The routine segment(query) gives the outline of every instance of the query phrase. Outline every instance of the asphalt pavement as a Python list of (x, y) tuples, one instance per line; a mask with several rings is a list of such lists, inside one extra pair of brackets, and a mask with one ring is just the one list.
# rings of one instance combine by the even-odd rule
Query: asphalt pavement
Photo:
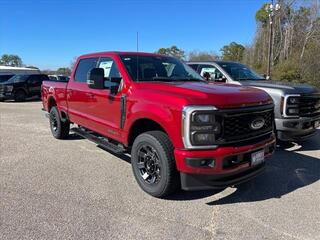
[(48, 121), (41, 110), (41, 101), (30, 101), (22, 103), (8, 102), (0, 103), (0, 239), (168, 239), (286, 239), (320, 239), (320, 129), (317, 136), (301, 144), (291, 143), (278, 147), (273, 157), (268, 160), (266, 172), (255, 179), (236, 188), (228, 188), (222, 191), (179, 192), (167, 199), (159, 199), (149, 196), (140, 189), (133, 176), (129, 158), (125, 156), (116, 156), (98, 147), (94, 143), (73, 135), (67, 140), (57, 140), (52, 137)]

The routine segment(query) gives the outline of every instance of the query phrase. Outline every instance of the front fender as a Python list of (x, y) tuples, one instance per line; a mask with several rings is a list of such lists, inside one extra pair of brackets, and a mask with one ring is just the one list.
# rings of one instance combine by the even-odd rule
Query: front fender
[(128, 133), (127, 139), (127, 143), (129, 138), (129, 133), (131, 128), (135, 122), (141, 119), (148, 119), (153, 121), (159, 124), (165, 131), (169, 137), (175, 148), (181, 148), (183, 145), (181, 135), (181, 111), (167, 106), (161, 106), (161, 104), (143, 103), (137, 103), (128, 107), (127, 120), (124, 130)]

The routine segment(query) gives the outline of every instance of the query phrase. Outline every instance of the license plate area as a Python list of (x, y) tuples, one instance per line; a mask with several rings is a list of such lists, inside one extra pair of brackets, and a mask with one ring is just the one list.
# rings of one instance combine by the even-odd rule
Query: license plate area
[(316, 120), (314, 123), (314, 128), (316, 129), (320, 127), (320, 120)]
[(251, 154), (251, 166), (255, 166), (260, 164), (264, 162), (265, 160), (265, 153), (264, 149), (262, 150), (260, 150), (255, 152)]

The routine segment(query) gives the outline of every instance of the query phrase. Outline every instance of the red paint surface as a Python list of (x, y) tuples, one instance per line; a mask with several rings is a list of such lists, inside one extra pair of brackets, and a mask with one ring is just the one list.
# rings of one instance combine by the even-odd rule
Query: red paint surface
[[(140, 119), (149, 119), (159, 123), (169, 136), (175, 148), (175, 154), (178, 170), (191, 173), (213, 173), (222, 171), (219, 164), (224, 157), (233, 154), (237, 154), (261, 148), (263, 146), (274, 144), (274, 138), (271, 138), (268, 142), (258, 143), (254, 145), (239, 147), (220, 147), (214, 150), (184, 150), (181, 134), (181, 112), (183, 107), (187, 105), (212, 105), (220, 109), (248, 106), (270, 103), (271, 100), (268, 94), (260, 90), (252, 88), (223, 84), (216, 85), (210, 84), (191, 82), (179, 82), (175, 83), (161, 82), (134, 82), (130, 77), (120, 59), (119, 55), (131, 55), (135, 54), (144, 55), (157, 55), (146, 53), (103, 52), (80, 56), (75, 65), (76, 67), (80, 59), (92, 57), (111, 57), (116, 63), (123, 78), (123, 89), (114, 96), (111, 96), (108, 89), (101, 90), (91, 89), (84, 83), (74, 82), (74, 70), (68, 83), (55, 82), (47, 81), (43, 82), (42, 91), (43, 107), (47, 112), (49, 109), (50, 98), (54, 99), (59, 110), (67, 114), (71, 122), (78, 124), (122, 143), (128, 145), (130, 131), (133, 124)], [(214, 157), (218, 164), (216, 168), (211, 170), (196, 169), (185, 166), (184, 159), (186, 156), (193, 157)], [(120, 128), (120, 99), (122, 94), (125, 94), (127, 99), (126, 108), (125, 124), (123, 129)]]

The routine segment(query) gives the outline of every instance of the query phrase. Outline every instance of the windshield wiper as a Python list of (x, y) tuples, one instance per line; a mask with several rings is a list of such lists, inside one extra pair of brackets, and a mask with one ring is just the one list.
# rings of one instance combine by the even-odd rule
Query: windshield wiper
[(202, 81), (202, 80), (195, 78), (178, 78), (162, 77), (153, 77), (152, 80), (157, 81), (173, 82), (174, 81)]
[(175, 79), (167, 77), (153, 77), (152, 80), (155, 81), (163, 81), (168, 82), (175, 81)]
[(206, 81), (201, 79), (195, 78), (190, 77), (188, 78), (175, 78), (176, 81), (200, 81), (200, 82), (204, 81), (204, 82)]

